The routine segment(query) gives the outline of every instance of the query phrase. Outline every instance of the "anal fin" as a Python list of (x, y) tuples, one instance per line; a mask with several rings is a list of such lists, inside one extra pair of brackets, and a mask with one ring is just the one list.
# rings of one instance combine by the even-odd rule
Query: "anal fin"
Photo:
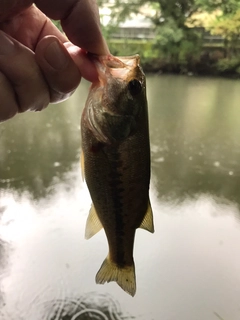
[(107, 256), (97, 274), (96, 275), (96, 283), (99, 284), (103, 284), (107, 282), (115, 281), (124, 291), (128, 293), (132, 296), (134, 296), (136, 292), (136, 285), (135, 270), (134, 261), (131, 266), (127, 266), (122, 268), (120, 268)]
[(86, 224), (85, 233), (85, 239), (88, 239), (95, 235), (95, 234), (101, 230), (103, 226), (102, 225), (97, 215), (94, 205), (92, 204), (87, 220)]
[(84, 155), (83, 151), (81, 151), (80, 160), (81, 167), (81, 171), (83, 182), (85, 180), (85, 176), (84, 165)]
[(148, 207), (145, 215), (142, 222), (139, 227), (152, 233), (154, 233), (154, 232), (153, 215), (151, 206), (150, 201), (149, 199)]

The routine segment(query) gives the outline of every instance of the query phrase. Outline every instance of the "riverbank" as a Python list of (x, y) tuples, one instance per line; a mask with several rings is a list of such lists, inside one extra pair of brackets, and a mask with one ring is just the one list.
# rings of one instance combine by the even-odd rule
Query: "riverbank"
[(194, 61), (187, 61), (173, 62), (162, 59), (154, 58), (153, 59), (149, 58), (142, 61), (142, 67), (146, 73), (157, 73), (162, 74), (166, 73), (175, 74), (184, 74), (208, 76), (217, 76), (235, 78), (240, 78), (240, 60), (235, 59), (233, 60), (222, 59), (217, 61), (202, 61), (201, 59)]
[(240, 57), (233, 56), (232, 58), (225, 58), (226, 54), (226, 50), (222, 44), (203, 45), (196, 50), (191, 49), (191, 50), (183, 52), (179, 51), (174, 55), (168, 55), (157, 48), (152, 41), (140, 40), (133, 40), (113, 39), (108, 41), (110, 50), (114, 56), (123, 56), (132, 55), (138, 53), (141, 57), (141, 64), (145, 72), (150, 73), (190, 74), (227, 77), (236, 78), (240, 78)]

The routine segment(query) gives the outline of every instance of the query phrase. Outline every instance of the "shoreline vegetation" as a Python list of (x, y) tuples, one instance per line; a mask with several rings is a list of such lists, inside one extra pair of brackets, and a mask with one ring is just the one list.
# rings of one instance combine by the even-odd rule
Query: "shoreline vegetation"
[(237, 55), (230, 58), (226, 56), (226, 50), (222, 43), (215, 45), (207, 44), (203, 44), (201, 48), (197, 48), (198, 52), (189, 53), (185, 54), (179, 51), (177, 56), (168, 55), (155, 49), (154, 41), (127, 39), (108, 39), (108, 43), (110, 50), (113, 55), (120, 56), (139, 54), (141, 59), (141, 65), (145, 73), (170, 74), (195, 75), (206, 76), (218, 76), (234, 78), (240, 78), (240, 55)]

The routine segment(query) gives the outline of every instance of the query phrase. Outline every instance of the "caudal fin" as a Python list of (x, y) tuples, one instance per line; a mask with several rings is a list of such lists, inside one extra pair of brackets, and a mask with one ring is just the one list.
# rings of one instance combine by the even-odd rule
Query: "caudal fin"
[(131, 266), (127, 266), (123, 268), (120, 268), (107, 257), (104, 261), (101, 267), (96, 275), (96, 283), (99, 284), (103, 284), (106, 282), (116, 281), (121, 288), (132, 296), (134, 296), (136, 292), (136, 283), (135, 272), (134, 261)]

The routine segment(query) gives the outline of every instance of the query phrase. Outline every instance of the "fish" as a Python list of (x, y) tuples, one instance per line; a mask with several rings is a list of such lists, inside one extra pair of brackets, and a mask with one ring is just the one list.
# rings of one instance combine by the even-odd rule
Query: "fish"
[(92, 199), (92, 204), (86, 224), (85, 235), (86, 240), (90, 238), (103, 228), (107, 237), (109, 252), (96, 275), (96, 284), (103, 284), (114, 280), (121, 288), (132, 296), (136, 294), (136, 285), (135, 266), (133, 256), (134, 241), (136, 229), (141, 228), (153, 233), (154, 231), (153, 216), (149, 196), (150, 172), (150, 148), (148, 114), (146, 91), (146, 79), (140, 64), (140, 55), (125, 57), (117, 57), (109, 55), (94, 57), (92, 59), (98, 71), (98, 80), (91, 85), (81, 119), (81, 129), (82, 149), (81, 160), (82, 172)]

